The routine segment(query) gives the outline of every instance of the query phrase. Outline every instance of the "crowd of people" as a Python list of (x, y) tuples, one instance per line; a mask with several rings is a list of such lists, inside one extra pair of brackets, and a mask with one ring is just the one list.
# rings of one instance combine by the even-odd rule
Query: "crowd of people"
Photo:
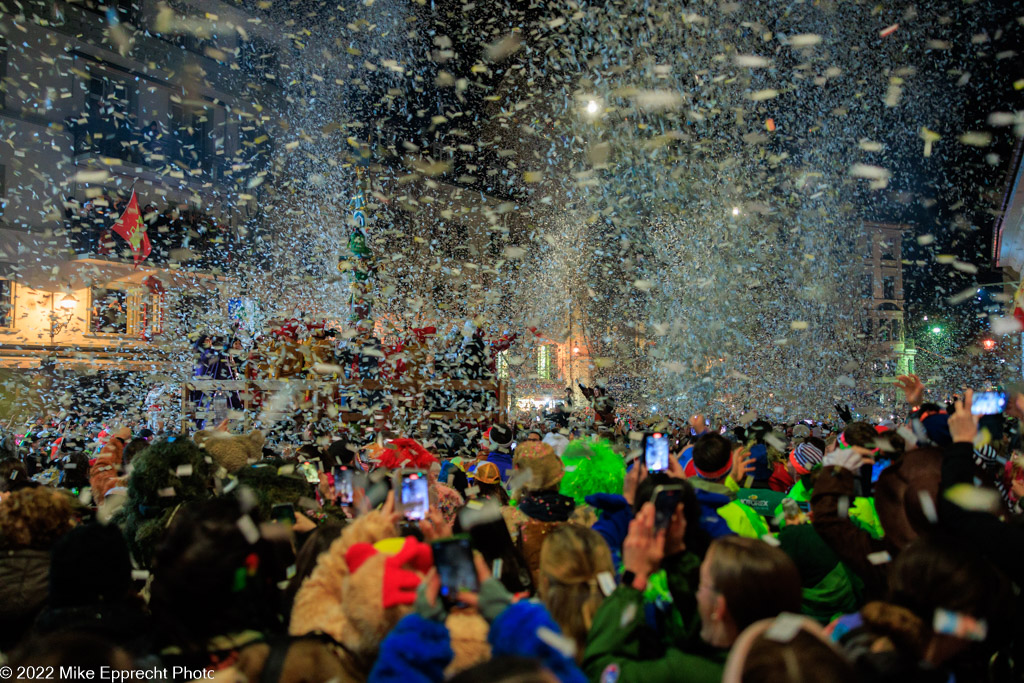
[[(1003, 414), (975, 416), (970, 391), (948, 406), (929, 402), (920, 379), (899, 378), (908, 406), (892, 406), (902, 419), (874, 425), (842, 410), (839, 423), (746, 421), (713, 426), (700, 415), (653, 425), (644, 434), (607, 420), (580, 422), (568, 411), (538, 416), (521, 425), (493, 424), (468, 452), (386, 431), (334, 431), (288, 448), (264, 432), (233, 433), (227, 421), (189, 434), (112, 424), (90, 440), (59, 436), (42, 423), (5, 442), (0, 459), (0, 651), (15, 680), (29, 680), (39, 668), (71, 666), (122, 672), (166, 670), (172, 678), (253, 681), (645, 681), (1006, 681), (1020, 679), (1022, 633), (1014, 613), (1024, 575), (1017, 515), (1024, 485), (1018, 450), (1024, 395), (1011, 395)], [(663, 466), (648, 450), (659, 439), (668, 439), (670, 455)]]

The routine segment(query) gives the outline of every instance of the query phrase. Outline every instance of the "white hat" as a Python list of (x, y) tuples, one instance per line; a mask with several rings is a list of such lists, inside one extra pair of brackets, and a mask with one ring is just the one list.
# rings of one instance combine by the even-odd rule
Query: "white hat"
[(542, 442), (551, 446), (557, 456), (561, 457), (570, 442), (568, 438), (558, 433), (552, 432), (543, 437)]

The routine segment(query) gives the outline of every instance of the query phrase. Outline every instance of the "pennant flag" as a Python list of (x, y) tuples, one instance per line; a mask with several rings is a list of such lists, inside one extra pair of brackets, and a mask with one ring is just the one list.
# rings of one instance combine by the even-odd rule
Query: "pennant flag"
[(129, 203), (120, 217), (111, 229), (130, 244), (136, 265), (151, 253), (151, 244), (139, 208), (136, 194), (133, 189)]

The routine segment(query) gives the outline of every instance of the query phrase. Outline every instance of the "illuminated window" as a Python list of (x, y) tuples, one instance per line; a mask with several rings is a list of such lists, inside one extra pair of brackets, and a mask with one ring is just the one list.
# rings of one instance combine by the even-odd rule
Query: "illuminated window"
[(117, 334), (124, 335), (129, 333), (129, 297), (127, 292), (123, 290), (94, 287), (91, 291), (91, 302), (90, 331), (95, 334)]
[(14, 289), (12, 280), (0, 279), (0, 328), (11, 328), (14, 324), (14, 297), (13, 295)]
[(552, 367), (550, 346), (545, 345), (538, 348), (537, 363), (537, 372), (538, 378), (548, 380), (552, 378)]
[(496, 360), (497, 378), (500, 380), (508, 380), (510, 375), (509, 352), (508, 350), (499, 352), (496, 356)]

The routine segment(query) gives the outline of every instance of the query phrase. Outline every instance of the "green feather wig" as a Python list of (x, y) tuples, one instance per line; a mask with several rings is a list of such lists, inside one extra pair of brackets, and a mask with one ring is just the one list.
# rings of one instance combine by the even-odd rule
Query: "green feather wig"
[(586, 496), (597, 493), (622, 494), (625, 473), (625, 464), (623, 458), (615, 452), (607, 440), (590, 440), (576, 439), (568, 445), (562, 455), (565, 472), (560, 488), (560, 493), (573, 497), (579, 506), (584, 505)]

